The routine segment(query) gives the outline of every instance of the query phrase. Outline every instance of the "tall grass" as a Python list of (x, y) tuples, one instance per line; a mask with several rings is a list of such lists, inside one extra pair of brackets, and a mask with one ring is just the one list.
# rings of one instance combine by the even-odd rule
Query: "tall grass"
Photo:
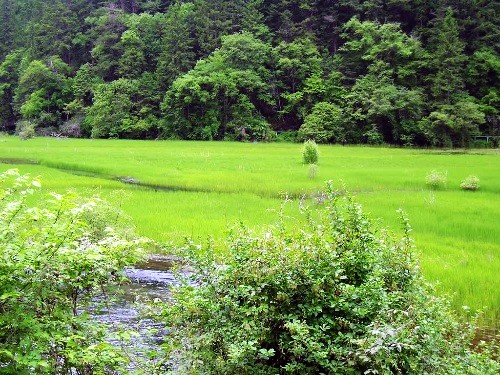
[[(227, 226), (242, 221), (251, 226), (273, 223), (284, 193), (296, 198), (315, 196), (323, 189), (323, 181), (330, 179), (352, 191), (374, 219), (381, 218), (382, 225), (397, 231), (399, 226), (396, 210), (402, 208), (407, 212), (412, 224), (417, 247), (421, 254), (423, 271), (429, 281), (439, 281), (438, 290), (453, 293), (453, 302), (458, 311), (465, 304), (474, 309), (485, 308), (484, 320), (499, 325), (500, 317), (499, 269), (500, 231), (497, 221), (500, 216), (500, 157), (494, 150), (479, 154), (472, 151), (463, 153), (406, 149), (326, 146), (320, 146), (321, 164), (315, 179), (308, 178), (308, 166), (302, 164), (301, 145), (165, 141), (79, 140), (40, 138), (24, 141), (11, 137), (0, 138), (0, 159), (19, 159), (35, 161), (40, 165), (15, 165), (23, 171), (42, 176), (45, 190), (63, 191), (70, 188), (88, 194), (97, 191), (123, 206), (124, 211), (133, 217), (140, 233), (161, 241), (177, 241), (185, 235), (221, 237)], [(425, 178), (432, 170), (448, 171), (446, 188), (436, 191), (426, 187)], [(481, 178), (481, 189), (474, 193), (459, 190), (461, 181), (471, 173)], [(119, 182), (118, 178), (134, 179), (150, 188)], [(294, 216), (297, 211), (297, 200), (288, 208), (287, 215)], [(12, 166), (7, 164), (0, 164), (0, 171)]]

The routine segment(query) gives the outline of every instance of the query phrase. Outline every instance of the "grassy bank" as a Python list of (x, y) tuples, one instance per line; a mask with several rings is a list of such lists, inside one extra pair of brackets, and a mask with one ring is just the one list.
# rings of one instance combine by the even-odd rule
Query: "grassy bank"
[[(62, 191), (71, 188), (83, 193), (98, 191), (114, 200), (132, 217), (141, 234), (163, 241), (177, 240), (184, 235), (220, 237), (228, 225), (242, 221), (252, 226), (270, 223), (274, 220), (284, 192), (293, 197), (317, 195), (326, 180), (333, 180), (340, 186), (342, 181), (356, 196), (373, 218), (382, 218), (382, 225), (398, 231), (397, 208), (405, 209), (411, 221), (425, 276), (431, 281), (439, 281), (439, 290), (454, 293), (453, 302), (458, 310), (465, 304), (477, 309), (487, 305), (485, 319), (490, 325), (500, 320), (499, 278), (496, 273), (499, 268), (500, 232), (497, 222), (500, 215), (500, 156), (495, 151), (467, 153), (386, 148), (322, 146), (317, 177), (313, 179), (308, 178), (308, 167), (301, 164), (300, 145), (288, 144), (259, 144), (165, 141), (80, 140), (41, 138), (25, 141), (10, 137), (0, 138), (0, 169), (4, 170), (14, 165), (22, 171), (42, 176), (44, 189)], [(439, 191), (429, 191), (424, 182), (426, 174), (434, 169), (448, 174), (447, 188)], [(461, 191), (458, 184), (471, 173), (481, 179), (481, 189), (474, 193)], [(295, 216), (297, 201), (288, 208), (290, 216)], [(38, 164), (25, 164), (27, 160)], [(125, 184), (119, 179), (134, 183)]]

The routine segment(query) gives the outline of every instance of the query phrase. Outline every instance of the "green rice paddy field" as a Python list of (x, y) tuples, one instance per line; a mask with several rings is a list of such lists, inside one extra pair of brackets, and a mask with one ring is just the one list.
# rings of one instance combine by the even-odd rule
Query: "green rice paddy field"
[[(410, 219), (423, 271), (429, 281), (438, 283), (437, 291), (450, 293), (455, 308), (460, 311), (464, 305), (485, 311), (481, 323), (497, 329), (500, 325), (500, 153), (495, 150), (477, 150), (457, 151), (329, 146), (320, 146), (319, 168), (315, 178), (308, 178), (309, 168), (301, 163), (301, 146), (296, 144), (270, 144), (167, 141), (89, 140), (39, 138), (23, 141), (13, 137), (0, 137), (0, 171), (15, 167), (22, 172), (41, 176), (44, 191), (63, 192), (70, 189), (89, 195), (98, 193), (119, 205), (132, 217), (139, 233), (160, 241), (179, 241), (185, 234), (200, 239), (210, 236), (220, 238), (228, 226), (241, 221), (252, 227), (273, 223), (285, 193), (294, 199), (285, 212), (291, 216), (297, 216), (297, 200), (305, 194), (311, 205), (317, 204), (314, 198), (323, 189), (325, 180), (333, 180), (339, 187), (343, 184), (353, 193), (371, 217), (395, 232), (399, 231), (399, 221), (396, 209), (403, 208)], [(433, 169), (447, 174), (447, 187), (433, 192), (425, 184), (425, 176)], [(478, 192), (460, 191), (460, 182), (469, 175), (477, 175), (482, 185)], [(119, 180), (132, 181), (136, 184), (124, 183)]]

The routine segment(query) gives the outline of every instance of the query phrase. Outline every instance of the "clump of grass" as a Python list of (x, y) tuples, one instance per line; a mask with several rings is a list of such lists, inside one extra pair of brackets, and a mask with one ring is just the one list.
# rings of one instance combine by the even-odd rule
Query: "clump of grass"
[(303, 160), (304, 164), (316, 164), (318, 163), (319, 155), (319, 150), (317, 145), (315, 141), (313, 140), (308, 140), (304, 142), (302, 152)]
[(447, 179), (447, 172), (440, 172), (436, 170), (432, 170), (426, 177), (425, 180), (426, 184), (430, 189), (434, 190), (443, 189), (446, 187)]
[(317, 164), (310, 164), (309, 166), (308, 175), (309, 179), (315, 179), (318, 173), (319, 168)]
[(479, 189), (480, 185), (480, 181), (478, 177), (474, 175), (470, 175), (462, 181), (460, 185), (461, 190), (471, 191), (475, 191)]

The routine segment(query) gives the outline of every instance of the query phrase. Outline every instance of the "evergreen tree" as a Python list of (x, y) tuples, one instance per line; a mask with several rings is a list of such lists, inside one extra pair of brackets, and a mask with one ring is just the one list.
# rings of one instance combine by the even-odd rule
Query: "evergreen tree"
[(307, 90), (312, 91), (316, 91), (312, 86), (322, 85), (322, 81), (323, 69), (321, 56), (315, 44), (308, 38), (302, 38), (289, 43), (283, 42), (274, 48), (275, 64), (275, 77), (271, 93), (274, 97), (279, 126), (288, 129), (298, 129), (304, 117), (311, 109), (314, 103), (309, 103), (304, 97)]
[(107, 81), (113, 80), (119, 77), (118, 70), (119, 60), (123, 52), (120, 43), (122, 33), (126, 30), (124, 13), (121, 10), (111, 7), (100, 9), (98, 16), (90, 18), (86, 21), (91, 24), (90, 36), (93, 41), (93, 46), (91, 54), (96, 73), (102, 78)]
[(161, 40), (161, 49), (158, 60), (156, 72), (162, 88), (167, 89), (176, 78), (183, 73), (185, 73), (195, 65), (195, 40), (192, 29), (195, 17), (193, 4), (173, 4), (167, 11), (164, 27), (164, 34)]
[(205, 57), (221, 45), (221, 37), (243, 31), (251, 32), (256, 34), (265, 33), (265, 29), (262, 28), (262, 18), (258, 8), (260, 0), (193, 0), (194, 5), (195, 21), (194, 26), (198, 47), (198, 57)]
[[(168, 26), (167, 15), (158, 13), (153, 15), (145, 13), (135, 14), (127, 15), (124, 20), (127, 31), (135, 34), (137, 38), (137, 42), (141, 52), (144, 56), (143, 67), (142, 66), (143, 71), (153, 72), (156, 68), (159, 60), (159, 57), (163, 51), (163, 45), (162, 41), (168, 31)], [(179, 44), (187, 43), (187, 41), (183, 39), (181, 34), (176, 34), (179, 39)]]
[(466, 60), (464, 53), (464, 44), (459, 37), (459, 32), (457, 22), (453, 15), (453, 9), (447, 8), (444, 13), (438, 16), (434, 21), (428, 47), (429, 55), (428, 65), (429, 73), (427, 77), (431, 98), (438, 102), (452, 103), (454, 97), (462, 92), (464, 88), (464, 64)]
[(482, 0), (448, 0), (447, 3), (449, 7), (453, 8), (455, 17), (460, 25), (460, 36), (465, 45), (465, 52), (470, 55), (475, 51), (484, 48), (493, 48), (497, 53), (500, 52), (500, 20), (498, 16), (499, 6), (498, 1)]
[(14, 38), (14, 2), (11, 0), (0, 0), (0, 61), (3, 61), (5, 57), (8, 53), (14, 49), (14, 44), (13, 46)]
[(117, 72), (121, 77), (128, 78), (135, 78), (143, 72), (146, 64), (144, 51), (145, 47), (143, 42), (135, 32), (131, 30), (127, 30), (122, 34), (119, 46), (123, 52), (118, 61), (118, 67)]
[(396, 83), (391, 77), (390, 70), (384, 62), (380, 61), (371, 65), (369, 73), (358, 79), (346, 97), (347, 107), (345, 111), (353, 127), (348, 132), (351, 142), (365, 142), (372, 143), (370, 138), (375, 136), (386, 143), (412, 145), (421, 133), (417, 123), (421, 118), (423, 106), (423, 95), (419, 89), (409, 89)]
[[(465, 138), (477, 132), (499, 134), (499, 92), (497, 86), (499, 71), (499, 22), (496, 2), (481, 0), (337, 0), (63, 0), (0, 0), (0, 116), (3, 129), (12, 130), (15, 121), (27, 116), (36, 123), (58, 125), (68, 116), (80, 116), (92, 107), (88, 117), (98, 118), (102, 107), (95, 107), (96, 86), (105, 83), (119, 82), (99, 91), (101, 99), (113, 87), (131, 104), (118, 109), (134, 130), (104, 131), (102, 136), (153, 137), (158, 131), (153, 124), (161, 120), (164, 132), (176, 137), (215, 138), (240, 137), (237, 129), (266, 128), (270, 123), (275, 130), (298, 130), (319, 102), (339, 106), (352, 122), (345, 127), (346, 140), (355, 142), (371, 140), (403, 144), (466, 144)], [(464, 107), (483, 115), (473, 116), (474, 130), (443, 125), (452, 117), (450, 107), (465, 115)], [(72, 68), (67, 72), (54, 72), (48, 61), (60, 61)], [(194, 118), (201, 119), (206, 126), (195, 126)], [(174, 118), (176, 124), (167, 126), (168, 118)], [(244, 126), (254, 116), (254, 125)], [(442, 130), (431, 130), (433, 123)]]
[(419, 41), (409, 36), (402, 31), (399, 24), (391, 23), (381, 24), (377, 22), (369, 21), (362, 22), (355, 17), (345, 24), (342, 36), (346, 41), (337, 54), (337, 65), (348, 81), (367, 74), (371, 65), (377, 62), (384, 62), (387, 69), (392, 78), (402, 84), (415, 84), (415, 77), (417, 73), (418, 59), (422, 51)]
[(141, 131), (133, 117), (133, 111), (134, 103), (132, 99), (138, 88), (136, 82), (132, 80), (120, 79), (109, 83), (105, 83), (98, 85), (95, 89), (95, 94), (93, 104), (88, 110), (85, 124), (90, 127), (91, 137), (98, 138), (116, 138)]
[(74, 11), (69, 7), (65, 0), (57, 0), (49, 3), (43, 3), (41, 11), (41, 16), (31, 22), (28, 27), (30, 28), (32, 36), (32, 46), (31, 51), (35, 58), (41, 58), (53, 55), (61, 56), (65, 62), (71, 63), (72, 57), (71, 55), (72, 41), (75, 37), (75, 33), (79, 31), (77, 26), (79, 22)]

